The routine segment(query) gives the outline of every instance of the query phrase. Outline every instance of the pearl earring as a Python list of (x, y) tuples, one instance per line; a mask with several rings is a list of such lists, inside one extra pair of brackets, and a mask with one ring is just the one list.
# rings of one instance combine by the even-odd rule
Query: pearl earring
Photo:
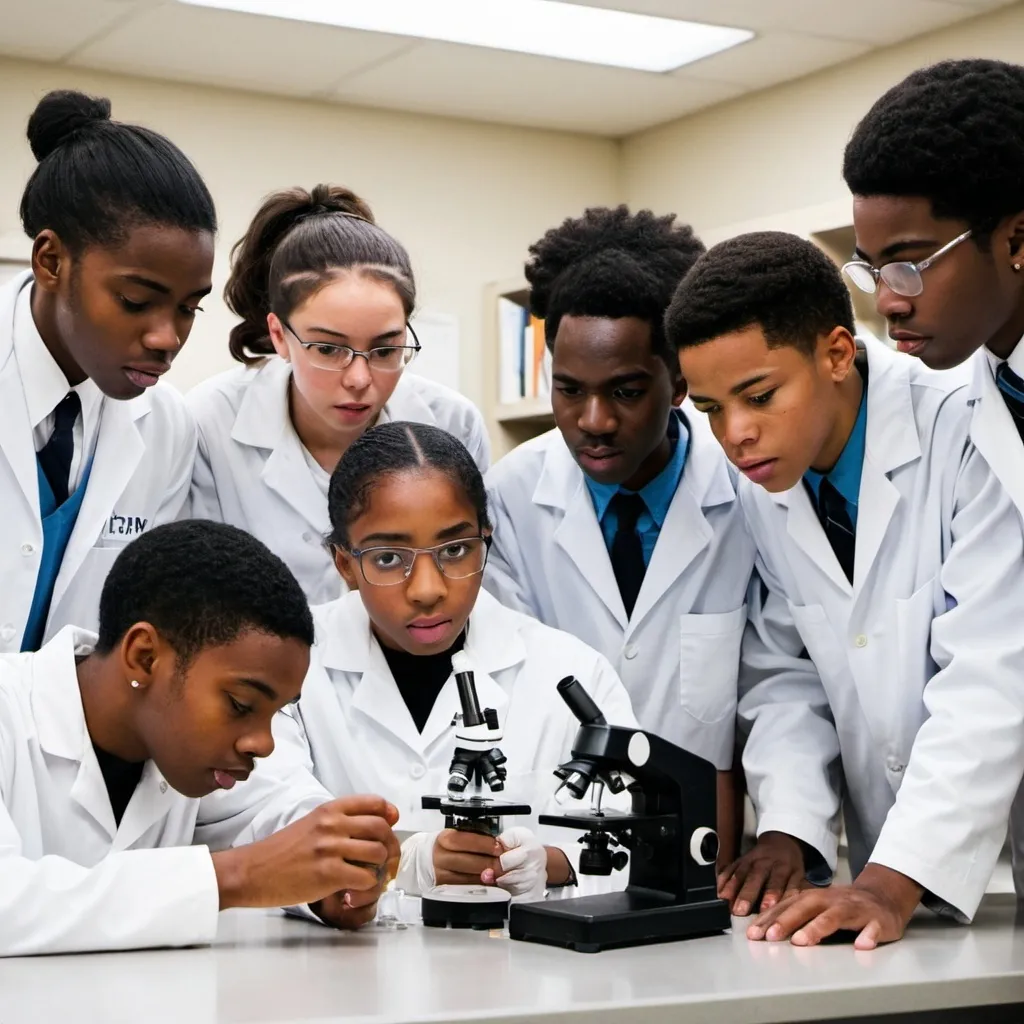
[(130, 684), (132, 688), (139, 688), (140, 684), (138, 680), (131, 680)]
[(1013, 269), (1018, 272), (1021, 270), (1022, 265), (1018, 262), (1013, 264)]

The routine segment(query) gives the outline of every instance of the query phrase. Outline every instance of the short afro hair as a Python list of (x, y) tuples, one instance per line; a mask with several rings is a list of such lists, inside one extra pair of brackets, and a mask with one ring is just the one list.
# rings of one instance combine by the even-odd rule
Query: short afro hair
[(770, 348), (788, 344), (810, 354), (819, 336), (829, 334), (839, 325), (854, 333), (854, 320), (851, 299), (837, 266), (815, 244), (785, 232), (756, 232), (741, 235), (716, 245), (700, 258), (678, 287), (665, 318), (666, 337), (676, 350), (696, 345), (754, 326), (760, 327)]
[(845, 150), (843, 173), (848, 186), (855, 195), (920, 196), (930, 200), (934, 217), (964, 220), (982, 245), (1002, 218), (1024, 210), (1024, 66), (992, 60), (971, 59), (942, 62), (914, 72), (879, 98), (858, 125)]
[(647, 209), (632, 214), (624, 204), (614, 209), (598, 207), (587, 209), (581, 218), (567, 219), (531, 246), (525, 274), (530, 286), (531, 312), (545, 320), (546, 345), (552, 350), (562, 316), (613, 318), (635, 317), (650, 323), (653, 349), (677, 373), (676, 359), (663, 334), (663, 316), (678, 283), (706, 248), (689, 225), (675, 224), (675, 215), (657, 216)]
[(174, 647), (180, 672), (205, 647), (228, 644), (250, 630), (313, 645), (314, 627), (310, 609), (300, 585), (286, 565), (261, 542), (244, 531), (228, 525), (197, 519), (161, 525), (140, 535), (119, 554), (101, 590), (97, 654), (110, 653), (134, 624), (147, 621)]

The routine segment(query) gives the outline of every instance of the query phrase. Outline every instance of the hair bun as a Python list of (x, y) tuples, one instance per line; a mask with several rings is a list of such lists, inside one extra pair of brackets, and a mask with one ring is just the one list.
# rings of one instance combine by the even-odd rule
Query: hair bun
[(365, 220), (371, 224), (375, 223), (375, 218), (369, 205), (360, 197), (349, 189), (339, 185), (319, 184), (314, 187), (309, 195), (310, 201), (310, 212), (341, 212)]
[(98, 123), (110, 120), (111, 106), (109, 99), (91, 97), (74, 90), (54, 90), (40, 100), (28, 122), (27, 135), (34, 156), (40, 161), (69, 140), (73, 135)]

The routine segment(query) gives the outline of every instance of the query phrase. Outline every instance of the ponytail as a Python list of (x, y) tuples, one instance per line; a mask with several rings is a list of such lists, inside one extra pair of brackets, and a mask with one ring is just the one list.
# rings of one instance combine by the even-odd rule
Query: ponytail
[(310, 192), (296, 186), (267, 195), (244, 236), (233, 246), (231, 273), (223, 294), (227, 305), (242, 321), (231, 330), (228, 349), (235, 360), (249, 365), (274, 352), (266, 323), (268, 312), (286, 320), (294, 309), (329, 282), (341, 270), (354, 269), (392, 283), (402, 300), (408, 318), (415, 306), (415, 285), (408, 254), (400, 244), (377, 225), (369, 205), (349, 189), (337, 185), (319, 184)]

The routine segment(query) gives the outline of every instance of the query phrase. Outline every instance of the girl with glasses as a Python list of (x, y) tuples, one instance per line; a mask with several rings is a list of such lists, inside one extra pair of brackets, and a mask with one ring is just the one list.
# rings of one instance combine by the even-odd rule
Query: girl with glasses
[[(578, 724), (556, 692), (557, 682), (570, 674), (580, 680), (612, 724), (635, 725), (627, 692), (607, 660), (576, 638), (505, 607), (480, 587), (491, 530), (482, 475), (463, 443), (435, 426), (390, 422), (374, 428), (353, 443), (331, 477), (329, 504), (334, 562), (351, 591), (315, 610), (318, 640), (300, 700), (289, 716), (279, 716), (279, 747), (312, 762), (314, 773), (334, 795), (379, 790), (399, 808), (401, 828), (413, 832), (404, 844), (397, 886), (416, 895), (436, 884), (494, 884), (521, 898), (541, 899), (546, 889), (574, 885), (579, 846), (573, 836), (565, 847), (544, 844), (535, 816), (553, 808), (554, 768), (568, 759)], [(508, 830), (498, 837), (443, 829), (440, 813), (421, 809), (422, 796), (445, 793), (455, 744), (454, 715), (461, 708), (451, 658), (461, 650), (472, 664), (481, 708), (493, 708), (504, 731), (499, 746), (507, 757), (505, 791), (498, 797), (531, 803), (534, 817), (510, 819)]]
[(415, 284), (409, 257), (402, 245), (376, 224), (368, 204), (348, 190), (334, 185), (318, 185), (310, 193), (298, 187), (269, 194), (233, 253), (232, 272), (225, 289), (226, 303), (242, 320), (231, 332), (229, 351), (243, 365), (199, 385), (188, 398), (199, 426), (199, 451), (192, 488), (192, 515), (230, 523), (255, 534), (290, 566), (313, 604), (336, 598), (343, 586), (322, 541), (328, 530), (327, 493), (331, 472), (350, 445), (377, 422), (401, 420), (435, 424), (461, 439), (484, 470), (490, 457), (483, 417), (473, 404), (456, 392), (404, 370), (420, 348), (409, 320), (415, 305)]

